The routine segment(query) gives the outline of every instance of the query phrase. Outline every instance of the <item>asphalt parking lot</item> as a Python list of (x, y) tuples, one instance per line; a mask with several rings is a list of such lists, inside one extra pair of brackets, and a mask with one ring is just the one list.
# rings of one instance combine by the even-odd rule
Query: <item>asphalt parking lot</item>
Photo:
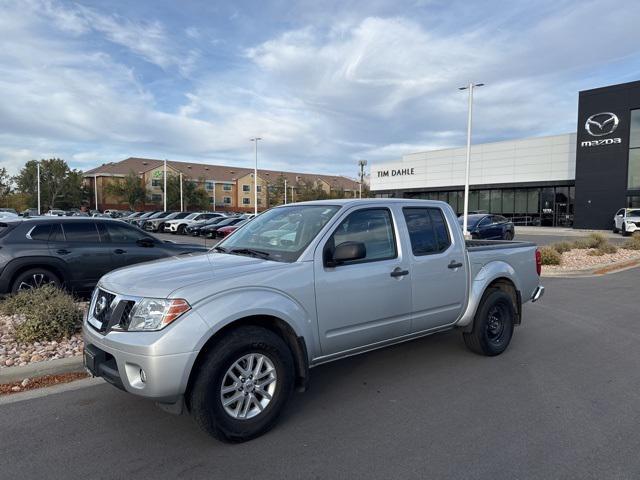
[(216, 442), (200, 432), (188, 416), (175, 417), (158, 410), (152, 403), (123, 393), (106, 384), (0, 406), (0, 461), (3, 478), (281, 478), (381, 478), (548, 479), (552, 478), (627, 479), (640, 477), (640, 430), (640, 351), (637, 347), (640, 330), (636, 300), (640, 295), (640, 268), (607, 276), (577, 279), (544, 279), (548, 291), (540, 303), (526, 306), (524, 324), (517, 328), (512, 344), (505, 354), (490, 359), (467, 352), (458, 332), (450, 332), (314, 368), (309, 392), (295, 395), (278, 426), (269, 434), (243, 445), (228, 445)]

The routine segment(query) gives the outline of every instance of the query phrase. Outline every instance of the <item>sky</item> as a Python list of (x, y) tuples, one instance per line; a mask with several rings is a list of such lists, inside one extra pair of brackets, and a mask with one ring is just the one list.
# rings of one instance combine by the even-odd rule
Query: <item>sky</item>
[(61, 157), (75, 168), (87, 170), (101, 164), (133, 156), (252, 167), (254, 155), (251, 137), (259, 136), (259, 163), (264, 168), (356, 176), (358, 159), (366, 159), (371, 163), (392, 160), (411, 152), (461, 146), (466, 142), (467, 95), (457, 88), (472, 81), (487, 84), (474, 92), (474, 143), (575, 132), (578, 91), (640, 79), (640, 1), (584, 1), (330, 0), (280, 1), (164, 0), (108, 1), (0, 0), (0, 164), (14, 174), (29, 159)]

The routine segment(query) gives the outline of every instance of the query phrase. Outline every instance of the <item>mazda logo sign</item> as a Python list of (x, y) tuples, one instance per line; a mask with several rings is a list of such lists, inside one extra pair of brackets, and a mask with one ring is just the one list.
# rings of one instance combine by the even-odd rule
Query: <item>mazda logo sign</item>
[(586, 132), (595, 137), (605, 136), (613, 133), (616, 129), (619, 123), (619, 119), (614, 113), (608, 112), (602, 112), (590, 116), (586, 121), (585, 126)]
[(95, 315), (97, 316), (101, 314), (107, 307), (107, 300), (105, 296), (101, 296), (96, 302), (94, 310)]

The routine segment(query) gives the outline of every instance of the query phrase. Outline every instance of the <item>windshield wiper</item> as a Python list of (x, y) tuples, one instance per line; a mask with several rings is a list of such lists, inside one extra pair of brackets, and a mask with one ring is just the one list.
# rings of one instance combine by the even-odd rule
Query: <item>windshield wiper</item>
[(219, 246), (215, 246), (214, 248), (213, 246), (213, 250), (218, 251), (224, 253), (225, 253), (228, 251), (224, 248)]
[(271, 255), (267, 252), (262, 251), (249, 248), (235, 248), (237, 249), (233, 249), (228, 253), (233, 253), (242, 255), (245, 254), (259, 257), (263, 258), (267, 258)]

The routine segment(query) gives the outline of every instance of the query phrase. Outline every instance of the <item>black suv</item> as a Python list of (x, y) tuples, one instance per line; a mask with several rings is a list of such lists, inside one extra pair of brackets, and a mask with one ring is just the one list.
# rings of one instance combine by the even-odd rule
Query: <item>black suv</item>
[(138, 263), (181, 254), (204, 252), (207, 248), (200, 246), (164, 242), (131, 225), (119, 220), (103, 218), (61, 217), (41, 217), (32, 219), (0, 220), (0, 294), (16, 292), (20, 290), (33, 288), (49, 283), (64, 287), (71, 291), (82, 293), (91, 291), (102, 275), (114, 269)]

